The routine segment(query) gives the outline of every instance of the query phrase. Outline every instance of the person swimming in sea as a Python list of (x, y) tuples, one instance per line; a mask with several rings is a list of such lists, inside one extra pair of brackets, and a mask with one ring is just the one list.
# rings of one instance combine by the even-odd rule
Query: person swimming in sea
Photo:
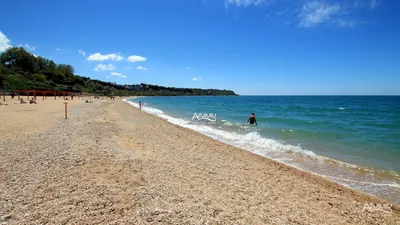
[(254, 112), (253, 112), (248, 119), (247, 123), (248, 121), (250, 124), (254, 124), (257, 125), (255, 114)]

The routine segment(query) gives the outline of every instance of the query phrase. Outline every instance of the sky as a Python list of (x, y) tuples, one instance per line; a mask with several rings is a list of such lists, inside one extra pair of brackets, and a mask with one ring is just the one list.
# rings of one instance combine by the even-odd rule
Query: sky
[(230, 89), (241, 95), (368, 95), (400, 94), (400, 1), (396, 0), (115, 0), (111, 1), (73, 0), (65, 1), (43, 0), (14, 0), (1, 3), (0, 26), (0, 52), (11, 46), (22, 46), (31, 53), (53, 60), (57, 63), (70, 64), (75, 68), (75, 74), (96, 79), (124, 84), (146, 83), (167, 86)]

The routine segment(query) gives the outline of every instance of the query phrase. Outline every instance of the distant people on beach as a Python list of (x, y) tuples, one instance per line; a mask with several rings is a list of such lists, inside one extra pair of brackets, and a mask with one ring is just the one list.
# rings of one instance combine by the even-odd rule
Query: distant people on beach
[(141, 109), (142, 108), (142, 104), (140, 100), (139, 102), (139, 108)]
[(14, 91), (12, 91), (11, 94), (11, 99), (14, 99), (15, 95)]
[(23, 100), (25, 99), (21, 98), (20, 100), (20, 104), (26, 104), (27, 102)]
[(250, 124), (254, 124), (257, 125), (255, 114), (254, 112), (253, 112), (248, 119), (247, 123), (248, 121)]
[(37, 103), (33, 97), (29, 102), (29, 104), (37, 104)]

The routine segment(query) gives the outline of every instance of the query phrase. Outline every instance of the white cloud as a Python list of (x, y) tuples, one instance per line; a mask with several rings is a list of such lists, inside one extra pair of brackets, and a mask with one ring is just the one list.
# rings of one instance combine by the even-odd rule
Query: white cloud
[(135, 55), (132, 55), (128, 57), (127, 60), (133, 63), (138, 62), (142, 62), (148, 60), (144, 57)]
[(10, 41), (0, 30), (0, 52), (5, 51), (7, 48), (12, 47), (9, 43), (10, 43)]
[(333, 22), (335, 21), (331, 18), (340, 13), (340, 8), (339, 4), (334, 4), (332, 5), (321, 2), (315, 1), (309, 1), (311, 2), (306, 2), (303, 6), (299, 15), (300, 19), (300, 26), (303, 27), (311, 27), (318, 24), (323, 23), (328, 23)]
[(60, 48), (57, 48), (56, 51), (60, 51)]
[(25, 48), (28, 50), (33, 51), (37, 48), (35, 46), (31, 46), (27, 44), (25, 44)]
[(191, 69), (191, 67), (187, 66), (186, 65), (185, 69)]
[(111, 64), (105, 65), (107, 64), (99, 64), (95, 67), (94, 71), (98, 72), (101, 71), (111, 71), (116, 69), (116, 66), (115, 66)]
[(334, 22), (338, 25), (338, 26), (343, 28), (350, 27), (350, 28), (355, 26), (356, 24), (356, 23), (352, 21), (348, 21), (340, 19)]
[(196, 77), (191, 79), (194, 81), (198, 81), (202, 80), (202, 77)]
[(148, 69), (141, 66), (136, 67), (137, 70), (146, 70), (147, 72)]
[(92, 61), (100, 61), (109, 60), (120, 61), (124, 59), (124, 57), (119, 54), (115, 53), (107, 54), (108, 55), (103, 55), (100, 53), (93, 53), (95, 54), (91, 54), (87, 59), (87, 60)]
[(109, 75), (114, 76), (116, 76), (124, 78), (126, 78), (128, 77), (120, 73), (116, 72), (113, 72)]
[(274, 4), (274, 6), (267, 9), (265, 18), (276, 22), (288, 25), (293, 24), (297, 24), (301, 27), (305, 28), (316, 27), (322, 25), (331, 25), (343, 28), (344, 27), (351, 28), (365, 23), (365, 18), (358, 18), (362, 12), (369, 11), (375, 9), (383, 2), (379, 0), (278, 0), (224, 0), (226, 9), (230, 7), (246, 8), (247, 7), (261, 7)]
[(106, 76), (107, 80), (108, 79), (112, 78), (110, 76)]
[[(257, 6), (267, 1), (265, 0), (225, 0), (225, 7), (229, 7), (227, 6), (232, 5), (239, 7), (247, 7), (252, 5)], [(270, 0), (266, 2), (272, 2), (272, 0)]]
[(20, 44), (19, 43), (18, 47), (22, 47), (26, 50), (29, 51), (34, 51), (36, 48), (33, 46), (31, 46), (27, 44), (24, 45)]
[(377, 3), (377, 1), (375, 0), (371, 0), (370, 3), (370, 9), (374, 9), (376, 7)]
[(134, 67), (130, 66), (126, 66), (128, 67), (121, 68), (125, 70), (126, 69), (132, 69)]
[(81, 55), (85, 57), (86, 53), (86, 52), (82, 50), (78, 50), (78, 53), (83, 54)]
[(372, 10), (379, 6), (380, 2), (381, 1), (375, 0), (354, 0), (353, 5), (355, 8), (362, 9), (368, 9)]

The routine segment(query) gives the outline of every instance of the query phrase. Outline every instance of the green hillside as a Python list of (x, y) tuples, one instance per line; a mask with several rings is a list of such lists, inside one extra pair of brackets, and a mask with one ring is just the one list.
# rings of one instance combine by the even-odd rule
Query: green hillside
[(0, 54), (0, 88), (7, 91), (26, 90), (52, 90), (56, 91), (71, 90), (78, 93), (89, 93), (101, 95), (128, 96), (126, 95), (143, 95), (150, 96), (159, 95), (166, 96), (189, 95), (236, 95), (232, 90), (205, 89), (183, 88), (168, 87), (146, 84), (119, 85), (114, 83), (97, 80), (74, 74), (74, 69), (71, 65), (63, 64), (57, 64), (53, 61), (39, 56), (35, 56), (21, 47), (13, 47)]

